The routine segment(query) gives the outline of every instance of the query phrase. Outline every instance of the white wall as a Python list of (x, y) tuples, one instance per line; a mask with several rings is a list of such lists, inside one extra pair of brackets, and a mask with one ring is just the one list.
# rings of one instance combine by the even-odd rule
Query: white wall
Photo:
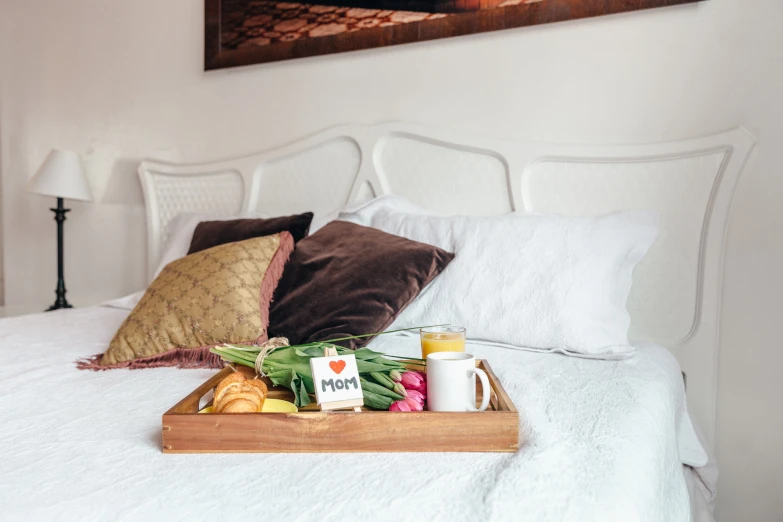
[(338, 123), (401, 120), (451, 126), (475, 133), (521, 140), (585, 142), (646, 142), (697, 136), (744, 124), (760, 142), (738, 188), (728, 240), (722, 331), (717, 451), (722, 469), (718, 520), (780, 521), (783, 517), (783, 410), (777, 401), (783, 394), (778, 328), (783, 292), (783, 213), (777, 211), (783, 192), (782, 162), (777, 153), (783, 143), (783, 4), (778, 0), (720, 0), (660, 10), (210, 73), (202, 72), (202, 0), (3, 0), (0, 4), (0, 58), (0, 148), (6, 301), (13, 304), (46, 304), (53, 299), (55, 231), (47, 199), (24, 194), (24, 184), (51, 147), (69, 148), (83, 153), (98, 203), (75, 203), (67, 225), (67, 278), (71, 300), (80, 305), (140, 289), (144, 280), (145, 233), (142, 200), (134, 171), (141, 157), (196, 162), (264, 149)]

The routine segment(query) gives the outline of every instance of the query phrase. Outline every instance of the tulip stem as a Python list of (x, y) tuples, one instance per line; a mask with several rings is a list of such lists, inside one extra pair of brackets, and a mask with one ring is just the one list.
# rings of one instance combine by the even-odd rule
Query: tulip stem
[(415, 358), (404, 356), (399, 356), (391, 354), (384, 354), (385, 357), (403, 360), (406, 361), (420, 361), (425, 362), (425, 359)]
[[(333, 343), (337, 341), (351, 340), (354, 339), (383, 335), (401, 332), (406, 331), (419, 330), (425, 328), (430, 328), (442, 326), (448, 326), (444, 324), (438, 325), (420, 326), (380, 332), (350, 336), (339, 338), (331, 339), (327, 339), (323, 341), (317, 341), (320, 342)], [(317, 344), (315, 343), (306, 343), (308, 344), (298, 346), (307, 346), (311, 344)]]

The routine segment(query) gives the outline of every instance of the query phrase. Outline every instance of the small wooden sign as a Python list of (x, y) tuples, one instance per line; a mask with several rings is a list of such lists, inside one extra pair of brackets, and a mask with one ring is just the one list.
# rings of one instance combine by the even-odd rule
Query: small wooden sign
[(316, 394), (317, 403), (323, 411), (347, 408), (357, 408), (363, 405), (363, 396), (357, 364), (354, 354), (338, 356), (334, 350), (334, 354), (327, 352), (325, 357), (312, 358), (310, 362)]

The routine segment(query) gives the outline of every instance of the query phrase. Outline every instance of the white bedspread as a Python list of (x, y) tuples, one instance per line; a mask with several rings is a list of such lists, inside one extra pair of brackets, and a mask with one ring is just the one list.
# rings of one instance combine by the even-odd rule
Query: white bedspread
[[(160, 443), (161, 414), (214, 373), (209, 370), (152, 369), (93, 372), (75, 370), (74, 359), (103, 351), (128, 311), (109, 308), (90, 308), (0, 320), (0, 389), (3, 417), (0, 427), (0, 506), (2, 520), (249, 520), (337, 520), (452, 521), (457, 520), (596, 521), (688, 521), (691, 515), (682, 462), (703, 466), (707, 458), (690, 430), (678, 366), (666, 349), (645, 345), (629, 360), (600, 361), (518, 351), (495, 346), (471, 345), (468, 350), (489, 361), (520, 411), (522, 435), (528, 442), (517, 454), (285, 454), (163, 455)], [(417, 350), (417, 340), (396, 336), (375, 341), (371, 347), (403, 353)]]

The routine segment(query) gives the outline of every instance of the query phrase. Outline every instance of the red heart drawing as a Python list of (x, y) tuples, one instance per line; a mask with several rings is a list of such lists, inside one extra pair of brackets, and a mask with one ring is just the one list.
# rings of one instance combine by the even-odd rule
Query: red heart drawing
[(346, 362), (343, 360), (338, 360), (336, 361), (331, 361), (329, 364), (330, 368), (337, 374), (340, 374), (346, 366)]

